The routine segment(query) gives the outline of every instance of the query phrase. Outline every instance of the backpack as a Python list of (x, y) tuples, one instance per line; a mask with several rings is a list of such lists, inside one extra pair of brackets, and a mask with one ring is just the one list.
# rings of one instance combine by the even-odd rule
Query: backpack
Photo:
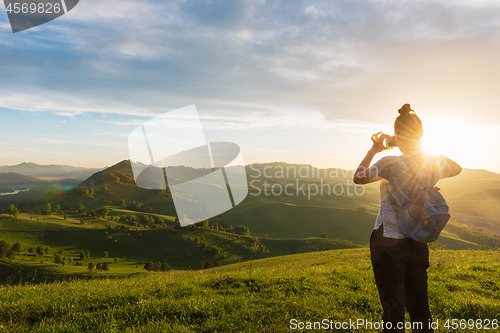
[[(405, 158), (401, 157), (413, 174), (423, 186), (418, 195), (402, 207), (397, 204), (392, 192), (389, 198), (396, 212), (400, 229), (405, 236), (421, 243), (428, 243), (436, 241), (440, 233), (444, 228), (450, 218), (449, 208), (443, 196), (439, 191), (440, 187), (428, 187), (418, 178), (417, 174), (412, 168)], [(434, 173), (431, 180), (434, 185)]]

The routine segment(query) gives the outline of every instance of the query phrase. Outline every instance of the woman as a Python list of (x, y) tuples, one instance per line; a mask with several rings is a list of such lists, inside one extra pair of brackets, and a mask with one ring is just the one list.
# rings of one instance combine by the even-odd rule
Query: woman
[(433, 156), (425, 154), (420, 140), (423, 134), (422, 123), (409, 104), (405, 104), (398, 111), (400, 115), (396, 119), (394, 125), (394, 141), (404, 155), (400, 156), (386, 156), (370, 167), (371, 162), (376, 154), (388, 148), (383, 143), (390, 137), (380, 132), (372, 136), (373, 145), (355, 172), (354, 179), (355, 184), (365, 184), (381, 180), (380, 189), (381, 201), (380, 208), (370, 240), (371, 259), (377, 287), (383, 309), (384, 332), (405, 332), (404, 327), (405, 306), (409, 313), (414, 332), (434, 332), (428, 325), (432, 320), (429, 308), (427, 282), (427, 269), (429, 265), (429, 252), (427, 244), (417, 242), (403, 235), (398, 225), (395, 205), (402, 206), (411, 200), (422, 188), (422, 184), (415, 176), (428, 186), (434, 187), (436, 182), (443, 178), (457, 176), (462, 170), (458, 164), (443, 156)]

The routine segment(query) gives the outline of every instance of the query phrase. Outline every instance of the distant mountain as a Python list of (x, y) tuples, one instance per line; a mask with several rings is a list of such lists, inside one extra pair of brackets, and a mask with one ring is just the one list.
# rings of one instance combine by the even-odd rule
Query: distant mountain
[(19, 187), (25, 187), (46, 186), (51, 185), (51, 183), (47, 181), (31, 176), (27, 176), (11, 172), (7, 173), (0, 173), (0, 188)]
[(90, 168), (76, 167), (65, 165), (40, 165), (33, 163), (25, 162), (20, 164), (12, 166), (0, 166), (0, 173), (7, 173), (12, 172), (23, 175), (38, 177), (43, 177), (66, 178), (73, 179), (81, 181), (86, 179), (96, 172), (102, 169)]

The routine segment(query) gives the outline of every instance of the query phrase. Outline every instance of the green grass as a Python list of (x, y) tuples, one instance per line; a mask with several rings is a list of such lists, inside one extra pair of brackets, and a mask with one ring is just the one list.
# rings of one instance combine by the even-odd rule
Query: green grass
[[(236, 235), (220, 231), (186, 228), (174, 229), (170, 227), (151, 229), (140, 227), (133, 227), (129, 230), (114, 229), (119, 224), (100, 219), (91, 218), (74, 213), (65, 221), (61, 215), (47, 216), (23, 213), (17, 219), (0, 213), (0, 239), (12, 245), (18, 241), (23, 245), (22, 253), (11, 260), (0, 261), (0, 283), (8, 281), (16, 282), (32, 278), (38, 270), (36, 281), (76, 278), (83, 278), (87, 272), (86, 267), (90, 262), (111, 262), (110, 274), (121, 275), (137, 274), (147, 261), (162, 262), (166, 260), (172, 268), (189, 270), (198, 268), (200, 263), (208, 261), (214, 262), (218, 261), (224, 265), (253, 259), (329, 249), (360, 247), (349, 242), (320, 238), (289, 240), (262, 238), (263, 248), (255, 252), (253, 248), (254, 237)], [(221, 249), (223, 253), (213, 255), (185, 237), (204, 239), (204, 242)], [(64, 268), (54, 262), (54, 254), (59, 251), (63, 251), (63, 256), (76, 259)], [(28, 253), (29, 247), (36, 248), (49, 246), (49, 253), (44, 256), (34, 256)], [(83, 262), (84, 266), (76, 266), (81, 251), (89, 251), (91, 258)], [(108, 252), (109, 257), (105, 260), (103, 252)], [(119, 258), (119, 264), (114, 264), (114, 258)], [(84, 220), (85, 224), (80, 224), (80, 219)], [(110, 225), (112, 229), (105, 228)]]
[[(149, 274), (121, 279), (101, 279), (85, 281), (67, 281), (58, 283), (0, 286), (0, 328), (4, 331), (57, 332), (287, 332), (292, 318), (302, 321), (319, 321), (325, 318), (335, 321), (346, 321), (358, 319), (380, 321), (382, 312), (371, 269), (368, 248), (344, 250), (334, 250), (256, 260), (202, 271), (175, 271)], [(447, 332), (442, 326), (447, 319), (499, 319), (500, 307), (500, 253), (496, 251), (458, 251), (438, 250), (431, 252), (431, 266), (429, 270), (429, 288), (431, 311), (440, 324), (439, 332)], [(466, 332), (483, 332), (483, 330), (473, 329)], [(374, 331), (361, 329), (360, 332)]]

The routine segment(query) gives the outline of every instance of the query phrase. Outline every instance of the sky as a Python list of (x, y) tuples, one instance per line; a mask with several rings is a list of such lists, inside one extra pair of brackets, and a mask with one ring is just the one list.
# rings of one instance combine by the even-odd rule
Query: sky
[[(447, 155), (465, 167), (500, 172), (500, 158), (497, 153), (500, 140), (500, 61), (500, 3), (496, 1), (287, 1), (155, 0), (81, 0), (75, 8), (60, 18), (29, 30), (13, 34), (4, 7), (0, 7), (0, 165), (13, 165), (24, 162), (95, 167), (111, 166), (129, 157), (128, 136), (138, 126), (154, 117), (192, 104), (196, 105), (207, 141), (229, 141), (240, 145), (245, 163), (268, 162), (306, 163), (319, 167), (355, 168), (371, 145), (370, 136), (379, 130), (391, 135), (397, 111), (404, 103), (410, 103), (424, 123), (424, 144), (430, 152)], [(376, 157), (400, 153), (393, 149)]]

